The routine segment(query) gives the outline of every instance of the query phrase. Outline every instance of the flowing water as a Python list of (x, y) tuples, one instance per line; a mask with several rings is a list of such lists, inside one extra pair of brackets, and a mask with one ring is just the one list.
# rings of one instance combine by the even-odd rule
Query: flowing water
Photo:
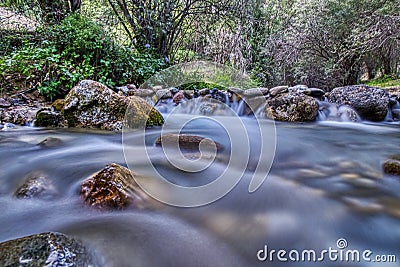
[[(97, 258), (99, 266), (400, 266), (400, 179), (382, 174), (381, 163), (391, 155), (399, 153), (400, 135), (398, 125), (323, 121), (315, 123), (276, 123), (277, 144), (275, 158), (270, 172), (266, 180), (256, 192), (248, 194), (248, 188), (260, 148), (259, 127), (271, 127), (270, 121), (261, 120), (259, 126), (254, 118), (243, 118), (243, 123), (248, 131), (251, 149), (250, 162), (241, 181), (229, 194), (214, 203), (198, 208), (179, 208), (163, 205), (157, 210), (149, 211), (130, 208), (123, 211), (105, 212), (85, 206), (79, 196), (79, 185), (83, 180), (109, 163), (114, 162), (125, 165), (121, 134), (96, 131), (59, 129), (17, 128), (0, 131), (0, 226), (0, 241), (47, 231), (58, 231), (81, 239)], [(301, 262), (258, 261), (256, 253), (266, 245), (271, 249), (301, 250), (310, 249), (321, 251), (330, 247), (338, 249), (336, 242), (341, 238), (347, 239), (348, 249), (371, 250), (374, 255), (396, 255), (398, 262), (379, 265), (375, 262), (345, 262), (341, 261)], [(161, 148), (155, 147), (154, 143), (161, 130), (155, 127), (146, 132), (146, 143), (157, 168), (171, 175), (173, 182), (188, 186), (197, 186), (207, 183), (226, 166), (226, 161), (220, 160), (202, 172), (191, 175), (172, 168), (161, 155)], [(58, 193), (55, 197), (48, 199), (16, 199), (13, 194), (30, 172), (40, 172), (51, 178)], [(184, 131), (213, 139), (229, 148), (229, 139), (221, 127), (212, 122), (204, 120), (186, 125)], [(62, 141), (53, 146), (37, 145), (48, 137), (56, 138)], [(141, 133), (130, 133), (131, 146), (140, 145)], [(218, 118), (223, 122), (230, 123), (228, 116)], [(145, 170), (146, 166), (137, 165), (137, 170)], [(191, 115), (182, 115), (185, 120)], [(145, 156), (138, 154), (138, 159)]]

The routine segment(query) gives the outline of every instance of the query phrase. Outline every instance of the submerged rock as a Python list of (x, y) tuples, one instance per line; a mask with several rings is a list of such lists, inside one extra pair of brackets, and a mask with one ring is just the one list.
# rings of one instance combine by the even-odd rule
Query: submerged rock
[(274, 98), (267, 100), (267, 105), (264, 111), (267, 117), (273, 119), (281, 121), (295, 122), (299, 122), (314, 121), (318, 114), (318, 105), (316, 100), (312, 97), (303, 94), (298, 92), (292, 92), (277, 96)]
[(92, 259), (87, 250), (80, 241), (74, 239), (63, 234), (48, 232), (24, 237), (0, 243), (0, 266), (28, 266), (32, 267), (55, 266), (63, 267), (72, 266), (82, 267), (87, 266), (95, 266)]
[[(146, 122), (146, 126), (162, 125), (163, 121), (162, 115), (143, 99), (134, 96), (128, 97), (121, 96), (111, 90), (101, 83), (89, 80), (83, 80), (69, 92), (65, 100), (65, 104), (63, 114), (67, 121), (69, 127), (91, 128), (95, 128), (107, 130), (120, 131), (124, 125), (134, 128), (139, 127)], [(127, 119), (125, 122), (125, 115)]]
[(156, 146), (174, 146), (179, 143), (179, 149), (190, 150), (198, 150), (201, 142), (205, 150), (213, 150), (214, 147), (218, 150), (222, 150), (223, 146), (217, 142), (210, 139), (199, 136), (186, 134), (166, 134), (159, 137), (156, 141)]
[(126, 168), (117, 164), (113, 163), (108, 165), (102, 170), (94, 174), (82, 183), (80, 189), (80, 193), (86, 204), (99, 208), (118, 209), (126, 208), (128, 205), (132, 205), (136, 208), (149, 208), (155, 206), (155, 201), (148, 196), (139, 186), (136, 182), (134, 176), (138, 176)]
[(383, 163), (383, 169), (384, 173), (392, 175), (400, 176), (400, 155), (393, 155), (387, 160)]
[(43, 175), (39, 174), (31, 174), (25, 180), (21, 186), (16, 190), (15, 195), (18, 198), (22, 198), (26, 199), (33, 198), (50, 198), (56, 195), (57, 191), (51, 180), (47, 177)]
[(330, 93), (328, 97), (328, 101), (342, 105), (348, 105), (355, 109), (362, 118), (369, 120), (376, 121), (380, 121), (384, 120), (388, 111), (389, 99), (389, 94), (384, 90), (379, 88), (362, 85), (357, 85), (353, 86), (347, 86), (333, 89)]
[(49, 137), (37, 144), (40, 146), (44, 148), (49, 148), (58, 146), (62, 144), (64, 142), (61, 139), (52, 137)]

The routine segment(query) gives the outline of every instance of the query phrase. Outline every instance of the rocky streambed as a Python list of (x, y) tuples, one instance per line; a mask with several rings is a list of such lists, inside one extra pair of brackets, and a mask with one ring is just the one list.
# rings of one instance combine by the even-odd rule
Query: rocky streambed
[(400, 116), (399, 92), (394, 89), (388, 90), (362, 85), (350, 86), (335, 88), (329, 92), (316, 88), (309, 88), (304, 85), (297, 85), (292, 87), (280, 86), (269, 89), (263, 88), (244, 90), (237, 88), (229, 88), (225, 91), (214, 89), (191, 90), (183, 91), (176, 88), (163, 88), (159, 86), (149, 89), (138, 89), (131, 87), (119, 87), (116, 93), (101, 84), (93, 81), (82, 81), (63, 99), (56, 100), (52, 105), (44, 102), (26, 101), (20, 98), (0, 99), (0, 119), (2, 127), (11, 127), (15, 125), (30, 125), (35, 121), (35, 126), (54, 127), (71, 127), (92, 128), (118, 131), (122, 129), (126, 112), (129, 105), (132, 116), (141, 120), (147, 120), (148, 126), (155, 125), (163, 125), (162, 117), (150, 106), (154, 106), (162, 113), (168, 113), (178, 105), (182, 105), (182, 112), (191, 114), (212, 115), (223, 115), (228, 105), (239, 115), (255, 115), (280, 121), (295, 122), (312, 122), (318, 120), (348, 121), (359, 122), (364, 120), (378, 122), (382, 121), (399, 122)]
[[(38, 127), (16, 127), (17, 121), (3, 121), (3, 129), (0, 133), (0, 206), (5, 207), (0, 217), (0, 266), (182, 266), (194, 265), (203, 266), (251, 266), (266, 265), (255, 257), (256, 253), (266, 245), (272, 248), (311, 249), (320, 250), (335, 246), (338, 238), (346, 238), (350, 248), (362, 250), (368, 248), (381, 255), (396, 255), (399, 242), (400, 202), (400, 168), (398, 122), (399, 97), (396, 93), (362, 85), (334, 89), (330, 92), (304, 86), (267, 88), (244, 90), (234, 88), (224, 91), (213, 89), (182, 91), (175, 88), (159, 88), (145, 89), (123, 88), (115, 92), (94, 81), (82, 81), (62, 100), (41, 106), (33, 117), (21, 124), (29, 124), (32, 118)], [(138, 183), (152, 184), (165, 194), (171, 194), (156, 177), (149, 175), (155, 169), (170, 181), (183, 186), (202, 186), (215, 180), (227, 167), (242, 178), (235, 188), (223, 198), (206, 206), (184, 209), (160, 203), (146, 193)], [(233, 124), (233, 113), (240, 116), (248, 135), (250, 153), (246, 168), (242, 170), (238, 163), (230, 164), (231, 143), (229, 134), (211, 120), (191, 121), (197, 115), (218, 117), (220, 122), (240, 132), (240, 125)], [(274, 161), (267, 179), (255, 193), (248, 194), (249, 184), (258, 165), (261, 151), (273, 148), (265, 145), (258, 129), (271, 128), (271, 118), (275, 119), (277, 141)], [(163, 150), (176, 145), (181, 149), (173, 155), (195, 161), (212, 160), (208, 168), (194, 173), (177, 169), (170, 163)], [(188, 121), (178, 134), (160, 131), (165, 118), (174, 108), (179, 110), (176, 120)], [(2, 114), (26, 106), (22, 103), (15, 104), (4, 98)], [(129, 130), (122, 141), (120, 130), (127, 126), (145, 128), (145, 132)], [(288, 262), (273, 266), (310, 266), (309, 262)], [(325, 266), (343, 266), (343, 262), (326, 262)], [(125, 149), (132, 151), (133, 158), (126, 158)], [(244, 141), (241, 152), (246, 149)]]

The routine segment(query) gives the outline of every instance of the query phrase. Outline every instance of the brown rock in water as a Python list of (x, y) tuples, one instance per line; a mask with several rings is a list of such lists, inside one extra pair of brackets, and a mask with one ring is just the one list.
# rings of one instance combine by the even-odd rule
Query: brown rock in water
[(173, 97), (173, 101), (175, 104), (179, 104), (185, 97), (184, 93), (181, 91), (177, 92)]
[(90, 266), (95, 266), (91, 257), (87, 250), (80, 241), (74, 239), (63, 234), (48, 232), (24, 237), (0, 243), (0, 266), (27, 266), (32, 267), (55, 266), (75, 266), (79, 267)]
[(184, 134), (166, 134), (161, 136), (156, 140), (156, 146), (173, 146), (177, 144), (179, 141), (179, 147), (180, 149), (189, 150), (199, 150), (199, 146), (201, 142), (204, 145), (206, 150), (212, 150), (215, 145), (218, 151), (223, 149), (223, 146), (217, 142), (214, 141), (210, 139), (199, 136)]
[(387, 160), (383, 163), (383, 169), (384, 173), (392, 175), (395, 175), (400, 176), (400, 155), (396, 155), (392, 156)]
[(155, 201), (148, 196), (139, 186), (134, 179), (135, 174), (128, 169), (115, 163), (113, 163), (108, 165), (102, 170), (94, 174), (83, 182), (81, 185), (80, 192), (86, 204), (100, 208), (121, 209), (125, 208), (129, 205), (132, 205), (137, 208), (147, 208), (154, 207)]

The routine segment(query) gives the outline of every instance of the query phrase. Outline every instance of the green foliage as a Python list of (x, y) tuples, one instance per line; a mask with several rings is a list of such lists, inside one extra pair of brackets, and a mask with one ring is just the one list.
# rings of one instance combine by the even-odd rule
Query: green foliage
[(221, 86), (217, 84), (210, 83), (204, 82), (193, 82), (195, 83), (190, 83), (182, 85), (178, 87), (181, 90), (193, 90), (210, 89), (215, 88), (221, 90), (226, 90), (226, 87)]
[(75, 14), (68, 17), (59, 24), (41, 30), (39, 42), (24, 41), (20, 48), (0, 59), (0, 73), (4, 76), (11, 73), (20, 73), (25, 76), (27, 80), (35, 83), (40, 93), (50, 98), (63, 95), (82, 79), (93, 79), (111, 87), (128, 83), (134, 83), (138, 85), (142, 83), (157, 71), (165, 67), (164, 61), (153, 56), (150, 51), (136, 52), (129, 48), (118, 45), (110, 37), (106, 35), (102, 28), (87, 18)]
[(384, 76), (379, 78), (368, 81), (367, 85), (368, 84), (370, 86), (374, 86), (383, 88), (390, 87), (400, 86), (400, 78), (392, 75), (384, 75)]

